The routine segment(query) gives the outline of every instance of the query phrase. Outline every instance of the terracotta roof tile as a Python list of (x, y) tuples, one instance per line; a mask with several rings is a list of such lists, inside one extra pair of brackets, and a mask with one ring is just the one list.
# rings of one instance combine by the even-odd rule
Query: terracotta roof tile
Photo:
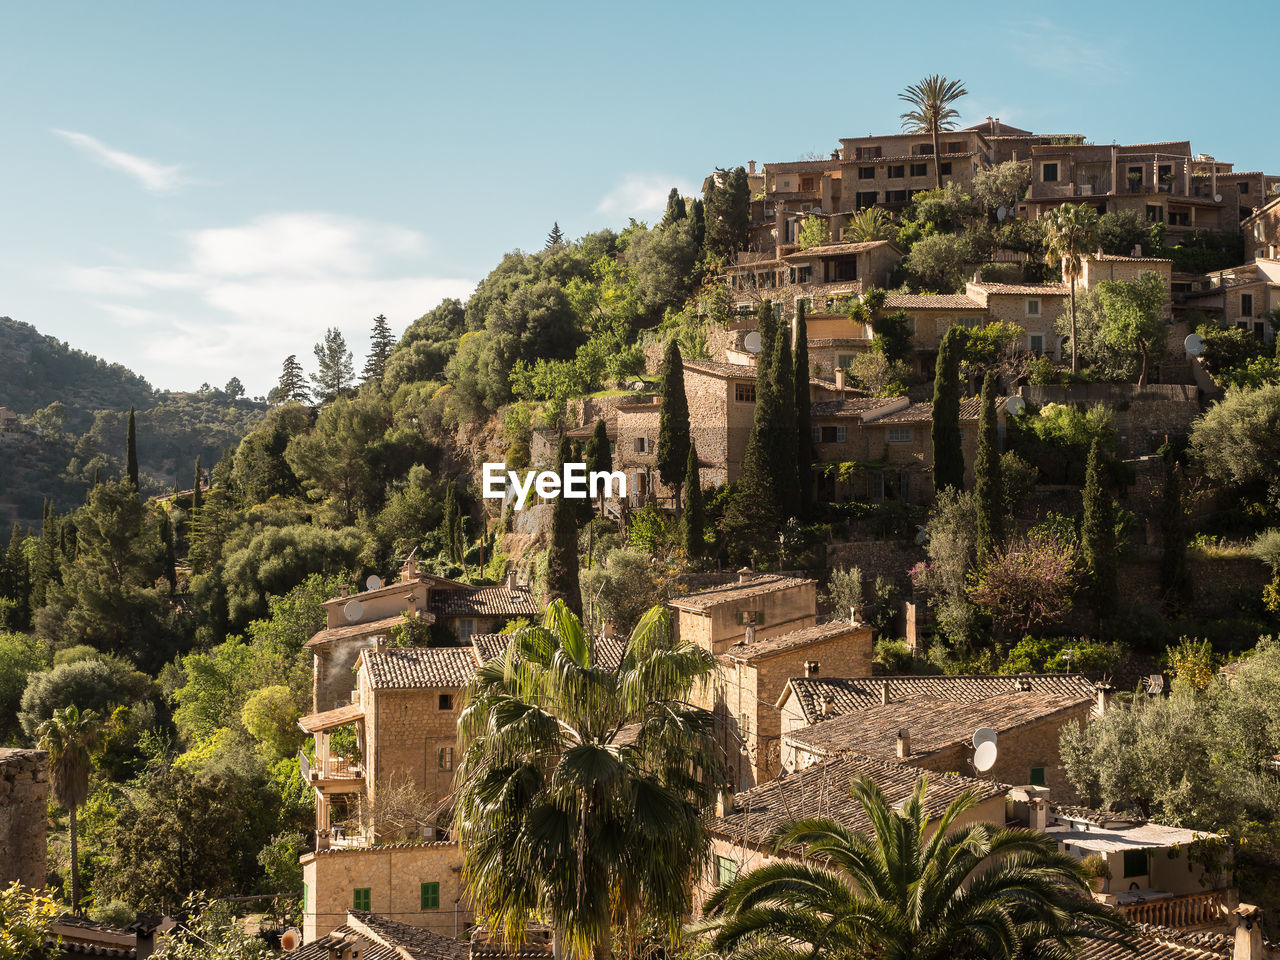
[(367, 637), (386, 632), (404, 622), (405, 618), (404, 613), (395, 616), (320, 630), (305, 643), (304, 647), (312, 647), (344, 639)]
[(465, 685), (475, 673), (477, 666), (472, 646), (460, 647), (390, 648), (380, 651), (366, 651), (362, 657), (373, 689), (452, 688), (459, 688)]
[(1140, 263), (1144, 262), (1163, 263), (1171, 263), (1172, 261), (1166, 258), (1144, 257), (1125, 256), (1121, 255), (1101, 254), (1094, 253), (1087, 256), (1085, 259), (1102, 262), (1123, 262)]
[(1067, 284), (1063, 283), (1027, 284), (1016, 284), (976, 281), (970, 281), (969, 285), (990, 294), (1006, 294), (1032, 296), (1067, 296), (1070, 292)]
[(1137, 952), (1120, 945), (1091, 940), (1082, 941), (1076, 956), (1078, 960), (1214, 960), (1233, 957), (1234, 936), (1212, 931), (1190, 931), (1144, 924), (1135, 924), (1137, 936), (1132, 940)]
[[(625, 654), (628, 641), (624, 636), (608, 636), (601, 634), (592, 637), (594, 665), (611, 670), (617, 670)], [(514, 636), (513, 634), (478, 634), (471, 637), (474, 652), (479, 662), (486, 663), (503, 655)]]
[(702, 360), (684, 360), (684, 369), (720, 377), (756, 380), (756, 366), (746, 364), (732, 364)]
[(509, 587), (504, 585), (471, 588), (466, 590), (433, 591), (430, 598), (431, 611), (439, 617), (498, 617), (538, 616), (541, 612), (527, 587)]
[(885, 298), (885, 306), (889, 309), (939, 309), (954, 310), (959, 309), (986, 310), (980, 303), (963, 294), (935, 294), (931, 295), (891, 294)]
[(761, 574), (745, 582), (734, 582), (694, 593), (673, 598), (668, 602), (675, 608), (693, 610), (708, 610), (720, 605), (752, 597), (794, 588), (806, 584), (815, 584), (815, 580), (786, 577), (773, 574)]
[(869, 412), (891, 405), (893, 401), (874, 397), (848, 397), (841, 400), (824, 400), (811, 403), (811, 417), (847, 417), (856, 416), (860, 417)]
[(363, 708), (357, 705), (349, 705), (330, 710), (305, 716), (298, 720), (298, 726), (308, 733), (331, 729), (363, 718)]
[(868, 629), (859, 624), (846, 621), (831, 621), (768, 637), (748, 644), (745, 639), (732, 644), (721, 656), (735, 662), (748, 663), (773, 656), (779, 653), (843, 637), (851, 637)]
[(891, 242), (886, 240), (830, 244), (812, 247), (785, 255), (782, 259), (787, 260), (802, 259), (817, 256), (833, 256), (855, 254), (883, 247), (887, 247), (898, 250)]
[[(888, 424), (919, 423), (932, 423), (932, 404), (928, 402), (918, 402), (900, 411), (894, 412), (882, 417), (877, 417), (871, 422), (877, 425)], [(959, 418), (961, 422), (978, 421), (981, 410), (981, 397), (969, 397), (960, 403)], [(998, 398), (997, 403), (998, 409), (1003, 407), (1004, 398)]]
[(813, 723), (824, 717), (824, 701), (830, 698), (833, 713), (838, 715), (881, 705), (881, 688), (888, 686), (891, 701), (922, 697), (955, 703), (970, 703), (1018, 690), (1020, 684), (1030, 683), (1031, 690), (1069, 696), (1096, 696), (1095, 686), (1086, 677), (1076, 674), (1025, 674), (1021, 675), (913, 675), (861, 678), (791, 678), (779, 701), (792, 694), (796, 697), (807, 723)]

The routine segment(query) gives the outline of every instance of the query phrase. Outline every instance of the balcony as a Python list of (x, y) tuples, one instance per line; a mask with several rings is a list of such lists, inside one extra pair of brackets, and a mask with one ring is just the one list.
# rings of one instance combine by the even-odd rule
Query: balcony
[(1226, 891), (1221, 890), (1185, 895), (1172, 895), (1153, 890), (1124, 891), (1116, 895), (1118, 908), (1130, 922), (1184, 929), (1192, 929), (1216, 926), (1224, 922), (1227, 916)]
[(305, 752), (300, 749), (299, 756), (301, 779), (309, 786), (322, 782), (347, 781), (354, 783), (362, 781), (365, 776), (360, 762), (349, 758), (331, 755), (325, 750), (313, 763)]

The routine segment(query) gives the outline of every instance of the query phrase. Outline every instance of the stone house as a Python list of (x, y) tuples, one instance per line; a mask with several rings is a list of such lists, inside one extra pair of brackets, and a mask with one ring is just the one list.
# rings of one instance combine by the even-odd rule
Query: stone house
[(1156, 273), (1165, 283), (1167, 290), (1172, 283), (1172, 261), (1164, 258), (1146, 257), (1140, 255), (1126, 256), (1106, 254), (1100, 251), (1082, 258), (1082, 272), (1077, 284), (1085, 290), (1092, 290), (1100, 281), (1107, 280), (1132, 282), (1145, 273)]
[(1246, 256), (1252, 255), (1254, 259), (1280, 259), (1280, 196), (1271, 196), (1264, 204), (1253, 211), (1241, 224)]
[(1062, 728), (1070, 723), (1086, 724), (1094, 709), (1094, 698), (1084, 694), (1066, 695), (1028, 690), (1014, 690), (969, 703), (944, 703), (921, 697), (881, 703), (791, 730), (783, 736), (782, 768), (793, 771), (850, 752), (939, 772), (973, 770), (974, 732), (985, 727), (998, 735), (996, 764), (979, 774), (1005, 783), (1047, 786), (1059, 797), (1072, 794), (1060, 762), (1059, 739)]
[(0, 406), (0, 434), (7, 434), (19, 432), (21, 428), (21, 416), (16, 412), (4, 406)]
[[(873, 206), (894, 210), (902, 208), (919, 192), (935, 188), (937, 173), (941, 173), (943, 184), (954, 183), (967, 189), (977, 172), (991, 164), (991, 150), (983, 134), (975, 129), (942, 132), (939, 144), (940, 155), (935, 159), (932, 136), (925, 134), (901, 134), (840, 139), (842, 192), (841, 211), (851, 213)], [(941, 170), (935, 170), (935, 160)]]
[(790, 246), (781, 246), (777, 254), (741, 253), (727, 271), (726, 280), (733, 294), (735, 310), (741, 313), (751, 313), (760, 301), (767, 299), (783, 302), (799, 297), (812, 298), (826, 302), (832, 299), (859, 295), (871, 286), (885, 287), (894, 267), (903, 256), (902, 251), (890, 241), (881, 240), (852, 243), (831, 243), (801, 250)]
[(409, 619), (428, 625), (438, 624), (462, 643), (473, 633), (494, 632), (516, 617), (536, 617), (541, 613), (528, 588), (516, 584), (513, 576), (503, 585), (478, 587), (419, 571), (416, 561), (412, 557), (404, 562), (398, 581), (370, 583), (370, 589), (353, 593), (344, 588), (340, 595), (325, 601), (326, 625), (304, 644), (313, 653), (313, 710), (318, 713), (332, 710), (350, 701), (356, 661), (361, 651), (373, 645), (372, 638), (400, 627)]
[(1186, 306), (1204, 311), (1222, 325), (1250, 332), (1264, 343), (1273, 343), (1274, 330), (1267, 316), (1280, 306), (1280, 260), (1261, 258), (1239, 266), (1205, 275), (1199, 289), (1187, 296)]
[(830, 674), (844, 676), (871, 675), (872, 643), (871, 628), (844, 619), (818, 623), (815, 581), (743, 571), (738, 582), (671, 599), (677, 635), (682, 641), (695, 643), (717, 657), (716, 683), (697, 694), (696, 703), (716, 714), (718, 734), (734, 783), (743, 787), (772, 778), (780, 770), (780, 713), (773, 705), (790, 676)]
[(800, 860), (803, 851), (785, 848), (775, 852), (768, 838), (775, 829), (805, 816), (831, 818), (851, 831), (870, 831), (870, 822), (848, 789), (854, 777), (865, 776), (873, 780), (891, 804), (897, 804), (912, 795), (918, 776), (927, 776), (929, 785), (924, 804), (930, 817), (936, 819), (947, 805), (968, 790), (977, 793), (977, 805), (957, 820), (956, 827), (975, 822), (1005, 823), (1006, 787), (995, 782), (950, 774), (934, 774), (905, 765), (851, 754), (843, 755), (723, 799), (709, 825), (712, 841), (708, 867), (695, 889), (695, 903), (701, 905), (716, 887), (769, 862), (774, 856)]
[(1063, 283), (1035, 284), (1011, 284), (980, 281), (969, 281), (966, 285), (966, 297), (972, 299), (985, 310), (987, 321), (999, 321), (1013, 324), (1025, 330), (1023, 341), (1018, 348), (1038, 356), (1047, 355), (1056, 360), (1063, 359), (1062, 336), (1057, 329), (1057, 321), (1068, 310), (1069, 287)]
[(47, 868), (46, 842), (48, 819), (47, 804), (50, 793), (49, 755), (44, 750), (0, 748), (0, 888), (16, 881), (33, 890), (44, 890)]

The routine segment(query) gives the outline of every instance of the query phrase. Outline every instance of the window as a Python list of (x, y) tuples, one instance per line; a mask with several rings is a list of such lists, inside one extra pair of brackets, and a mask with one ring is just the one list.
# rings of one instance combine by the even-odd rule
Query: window
[(736, 879), (738, 871), (737, 866), (734, 861), (726, 857), (718, 856), (716, 861), (717, 865), (717, 883), (722, 886), (732, 882)]
[(823, 443), (841, 443), (846, 441), (846, 426), (827, 425), (814, 428), (815, 432), (819, 434), (817, 441)]
[(451, 745), (446, 747), (440, 747), (438, 751), (438, 769), (442, 771), (453, 771), (454, 749)]
[(878, 158), (882, 156), (882, 146), (866, 146), (855, 148), (855, 160), (874, 159)]
[(441, 693), (438, 698), (438, 709), (447, 711), (448, 710), (452, 710), (453, 706), (452, 694), (446, 693)]
[(440, 904), (439, 899), (439, 882), (422, 882), (420, 888), (420, 902), (422, 910), (434, 909), (438, 909)]
[(457, 630), (460, 641), (468, 641), (470, 637), (476, 633), (476, 625), (474, 619), (463, 619), (458, 621)]
[(914, 163), (910, 165), (910, 175), (913, 177), (921, 177), (927, 175), (927, 164), (923, 163)]
[(1240, 182), (1238, 185), (1238, 190), (1240, 194), (1249, 194), (1249, 182)]
[(1242, 293), (1240, 297), (1240, 312), (1242, 316), (1253, 316), (1253, 298), (1252, 294)]
[(964, 152), (965, 146), (964, 141), (953, 141), (945, 144), (944, 152), (949, 153), (957, 153)]
[(794, 267), (790, 269), (790, 279), (792, 283), (806, 284), (811, 282), (812, 278), (812, 264), (799, 267)]
[(1038, 299), (1028, 299), (1026, 302), (1026, 316), (1041, 316), (1041, 301)]
[(1096, 212), (1100, 215), (1104, 215), (1108, 212), (1106, 203), (1104, 202), (1096, 205), (1095, 208)]
[(867, 166), (862, 166), (858, 168), (857, 178), (863, 180), (874, 179), (876, 171), (875, 167)]
[(1030, 773), (1029, 784), (1036, 786), (1045, 786), (1045, 767), (1031, 767)]
[(813, 443), (821, 442), (821, 428), (817, 426), (813, 426), (811, 429), (811, 439)]
[(909, 442), (912, 438), (912, 432), (911, 428), (894, 427), (889, 429), (888, 438), (889, 442)]
[(952, 163), (948, 161), (940, 163), (940, 173), (944, 176), (949, 176), (952, 172)]
[(1042, 181), (1048, 183), (1053, 183), (1058, 181), (1059, 166), (1057, 162), (1052, 163), (1043, 163), (1041, 168), (1042, 174)]
[(800, 180), (800, 191), (805, 192), (812, 192), (815, 188), (815, 177), (802, 177)]
[(1164, 221), (1164, 206), (1153, 204), (1147, 204), (1145, 208), (1146, 218), (1148, 222), (1158, 223)]
[(856, 207), (860, 210), (875, 205), (878, 195), (876, 191), (869, 191), (861, 192), (856, 192)]
[(885, 203), (899, 203), (906, 202), (908, 193), (904, 190), (885, 191)]
[(1039, 357), (1044, 354), (1044, 337), (1040, 334), (1029, 334), (1029, 346), (1030, 350), (1035, 356)]
[(740, 610), (737, 614), (737, 621), (738, 625), (752, 625), (757, 626), (762, 625), (764, 621), (763, 610)]
[(858, 279), (857, 265), (857, 261), (856, 257), (847, 257), (835, 261), (832, 265), (834, 275), (833, 279), (837, 281), (852, 281)]
[(1143, 850), (1128, 850), (1123, 853), (1123, 878), (1145, 876), (1148, 872), (1147, 852)]
[(633, 441), (633, 452), (641, 454), (647, 453), (649, 449), (649, 442), (647, 437), (636, 437)]
[(755, 388), (755, 384), (749, 383), (737, 383), (735, 386), (735, 401), (745, 403), (754, 403), (756, 399)]
[(353, 909), (360, 911), (371, 911), (371, 888), (355, 888), (353, 891)]
[(933, 147), (931, 143), (927, 143), (925, 144), (920, 144), (913, 147), (912, 146), (911, 153), (915, 155), (933, 155)]
[(854, 354), (838, 354), (836, 367), (848, 370), (852, 365), (854, 361)]
[(890, 179), (896, 179), (903, 178), (905, 174), (905, 165), (889, 165), (887, 168), (887, 177)]

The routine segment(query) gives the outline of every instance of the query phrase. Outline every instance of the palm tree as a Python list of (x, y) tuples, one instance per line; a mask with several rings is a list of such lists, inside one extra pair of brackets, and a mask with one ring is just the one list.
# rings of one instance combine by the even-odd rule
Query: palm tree
[(940, 159), (939, 136), (940, 131), (954, 129), (954, 122), (960, 114), (950, 105), (968, 93), (962, 81), (949, 79), (939, 74), (933, 74), (908, 87), (898, 95), (899, 99), (911, 105), (913, 109), (900, 114), (903, 130), (910, 133), (929, 133), (932, 137), (936, 185), (940, 190), (943, 184)]
[(694, 644), (673, 642), (668, 615), (656, 606), (636, 626), (617, 670), (600, 665), (594, 645), (566, 604), (557, 599), (548, 606), (541, 624), (518, 630), (504, 657), (482, 666), (469, 688), (458, 728), (462, 751), (455, 787), (454, 823), (464, 847), (464, 880), (476, 910), (510, 944), (520, 944), (527, 918), (548, 920), (576, 960), (610, 952), (615, 927), (634, 945), (640, 918), (659, 921), (673, 936), (690, 908), (692, 882), (701, 872), (710, 847), (702, 813), (725, 781), (711, 713), (690, 704), (693, 691), (715, 675), (714, 657)]
[(1092, 900), (1078, 860), (1058, 852), (1056, 842), (1044, 833), (983, 823), (960, 824), (960, 818), (977, 804), (976, 795), (965, 791), (934, 822), (925, 814), (926, 777), (920, 777), (910, 798), (893, 808), (872, 780), (861, 776), (850, 787), (870, 823), (870, 833), (859, 833), (829, 819), (805, 819), (779, 829), (772, 838), (776, 849), (803, 847), (806, 859), (779, 858), (718, 889), (707, 902), (707, 919), (694, 928), (709, 934), (713, 951), (738, 960), (798, 960), (822, 955), (860, 960), (1014, 960), (1023, 956), (1069, 957), (1078, 938), (1123, 942), (1129, 924), (1118, 914)]
[(98, 715), (92, 710), (81, 711), (73, 704), (61, 710), (55, 710), (50, 718), (39, 725), (36, 731), (40, 747), (48, 752), (54, 799), (69, 813), (71, 874), (71, 904), (74, 912), (80, 913), (78, 859), (77, 810), (87, 800), (89, 775), (92, 767), (91, 752), (97, 748), (102, 733)]
[(860, 242), (880, 240), (894, 240), (897, 236), (898, 231), (891, 218), (882, 208), (873, 206), (860, 211), (851, 216), (842, 233), (842, 240), (846, 242)]
[(1081, 205), (1063, 204), (1045, 213), (1046, 263), (1051, 266), (1060, 264), (1064, 281), (1069, 285), (1069, 299), (1072, 372), (1078, 372), (1078, 359), (1075, 285), (1083, 270), (1083, 257), (1096, 246), (1098, 235), (1099, 216), (1095, 209)]

